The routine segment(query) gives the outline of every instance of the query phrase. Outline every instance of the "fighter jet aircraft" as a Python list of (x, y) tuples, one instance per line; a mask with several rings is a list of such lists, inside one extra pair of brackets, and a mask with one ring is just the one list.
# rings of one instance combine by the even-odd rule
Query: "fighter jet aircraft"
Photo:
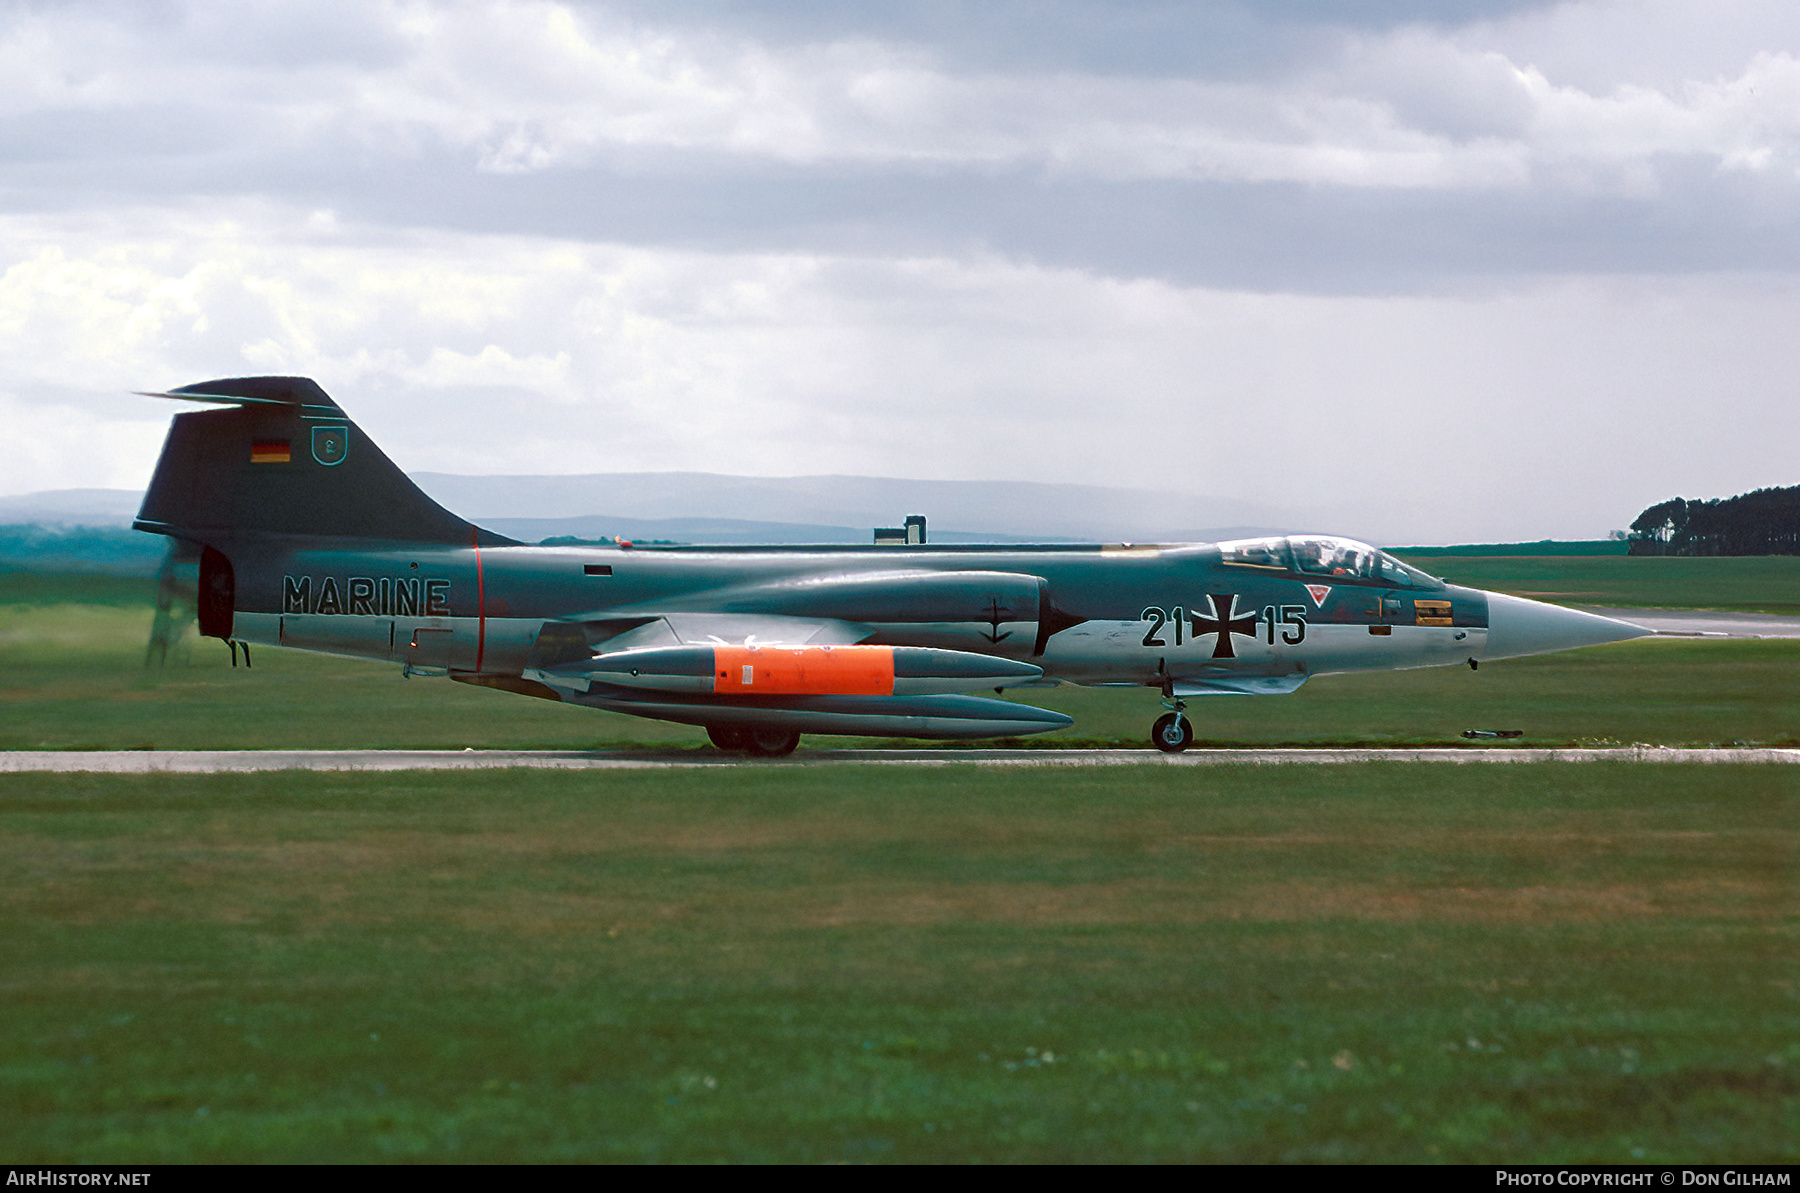
[(199, 632), (238, 645), (269, 644), (399, 663), (408, 675), (434, 675), (531, 696), (703, 727), (718, 748), (772, 757), (792, 752), (802, 733), (953, 739), (1035, 734), (1071, 724), (1069, 716), (971, 692), (1052, 681), (1160, 689), (1166, 709), (1149, 735), (1159, 750), (1181, 752), (1194, 739), (1185, 701), (1198, 695), (1291, 693), (1315, 674), (1464, 664), (1629, 639), (1648, 632), (1624, 622), (1443, 582), (1361, 542), (1316, 534), (1217, 543), (1002, 546), (663, 547), (526, 545), (472, 525), (426, 497), (313, 380), (291, 376), (211, 380), (151, 395), (225, 406), (176, 415), (135, 527), (170, 537), (180, 557), (197, 563)]

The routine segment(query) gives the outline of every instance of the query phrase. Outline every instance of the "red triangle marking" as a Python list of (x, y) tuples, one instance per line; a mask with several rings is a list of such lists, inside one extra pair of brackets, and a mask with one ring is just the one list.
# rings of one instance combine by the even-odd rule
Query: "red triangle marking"
[(1322, 608), (1331, 591), (1331, 586), (1314, 584), (1304, 585), (1314, 601), (1316, 607)]

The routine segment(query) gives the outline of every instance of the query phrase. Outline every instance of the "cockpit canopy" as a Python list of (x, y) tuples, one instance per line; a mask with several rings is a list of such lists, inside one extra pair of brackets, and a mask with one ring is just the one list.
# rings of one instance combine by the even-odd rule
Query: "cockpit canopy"
[(1332, 536), (1295, 535), (1230, 541), (1218, 544), (1224, 564), (1294, 573), (1302, 577), (1320, 577), (1339, 582), (1364, 581), (1417, 589), (1443, 589), (1444, 583), (1365, 543)]

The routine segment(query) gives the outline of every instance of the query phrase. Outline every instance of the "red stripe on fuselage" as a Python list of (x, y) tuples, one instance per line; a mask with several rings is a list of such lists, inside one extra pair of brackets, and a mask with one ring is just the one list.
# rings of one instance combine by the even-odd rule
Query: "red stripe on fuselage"
[(471, 536), (474, 551), (477, 577), (478, 629), (478, 641), (475, 672), (480, 673), (483, 669), (485, 646), (485, 607), (484, 576), (479, 544), (479, 531), (472, 529)]

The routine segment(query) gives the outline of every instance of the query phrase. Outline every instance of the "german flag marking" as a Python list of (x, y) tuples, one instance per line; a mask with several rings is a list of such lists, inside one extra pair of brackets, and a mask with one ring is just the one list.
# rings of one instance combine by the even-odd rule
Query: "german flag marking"
[(261, 440), (253, 442), (251, 449), (251, 463), (256, 464), (289, 463), (291, 459), (290, 442), (286, 440)]

